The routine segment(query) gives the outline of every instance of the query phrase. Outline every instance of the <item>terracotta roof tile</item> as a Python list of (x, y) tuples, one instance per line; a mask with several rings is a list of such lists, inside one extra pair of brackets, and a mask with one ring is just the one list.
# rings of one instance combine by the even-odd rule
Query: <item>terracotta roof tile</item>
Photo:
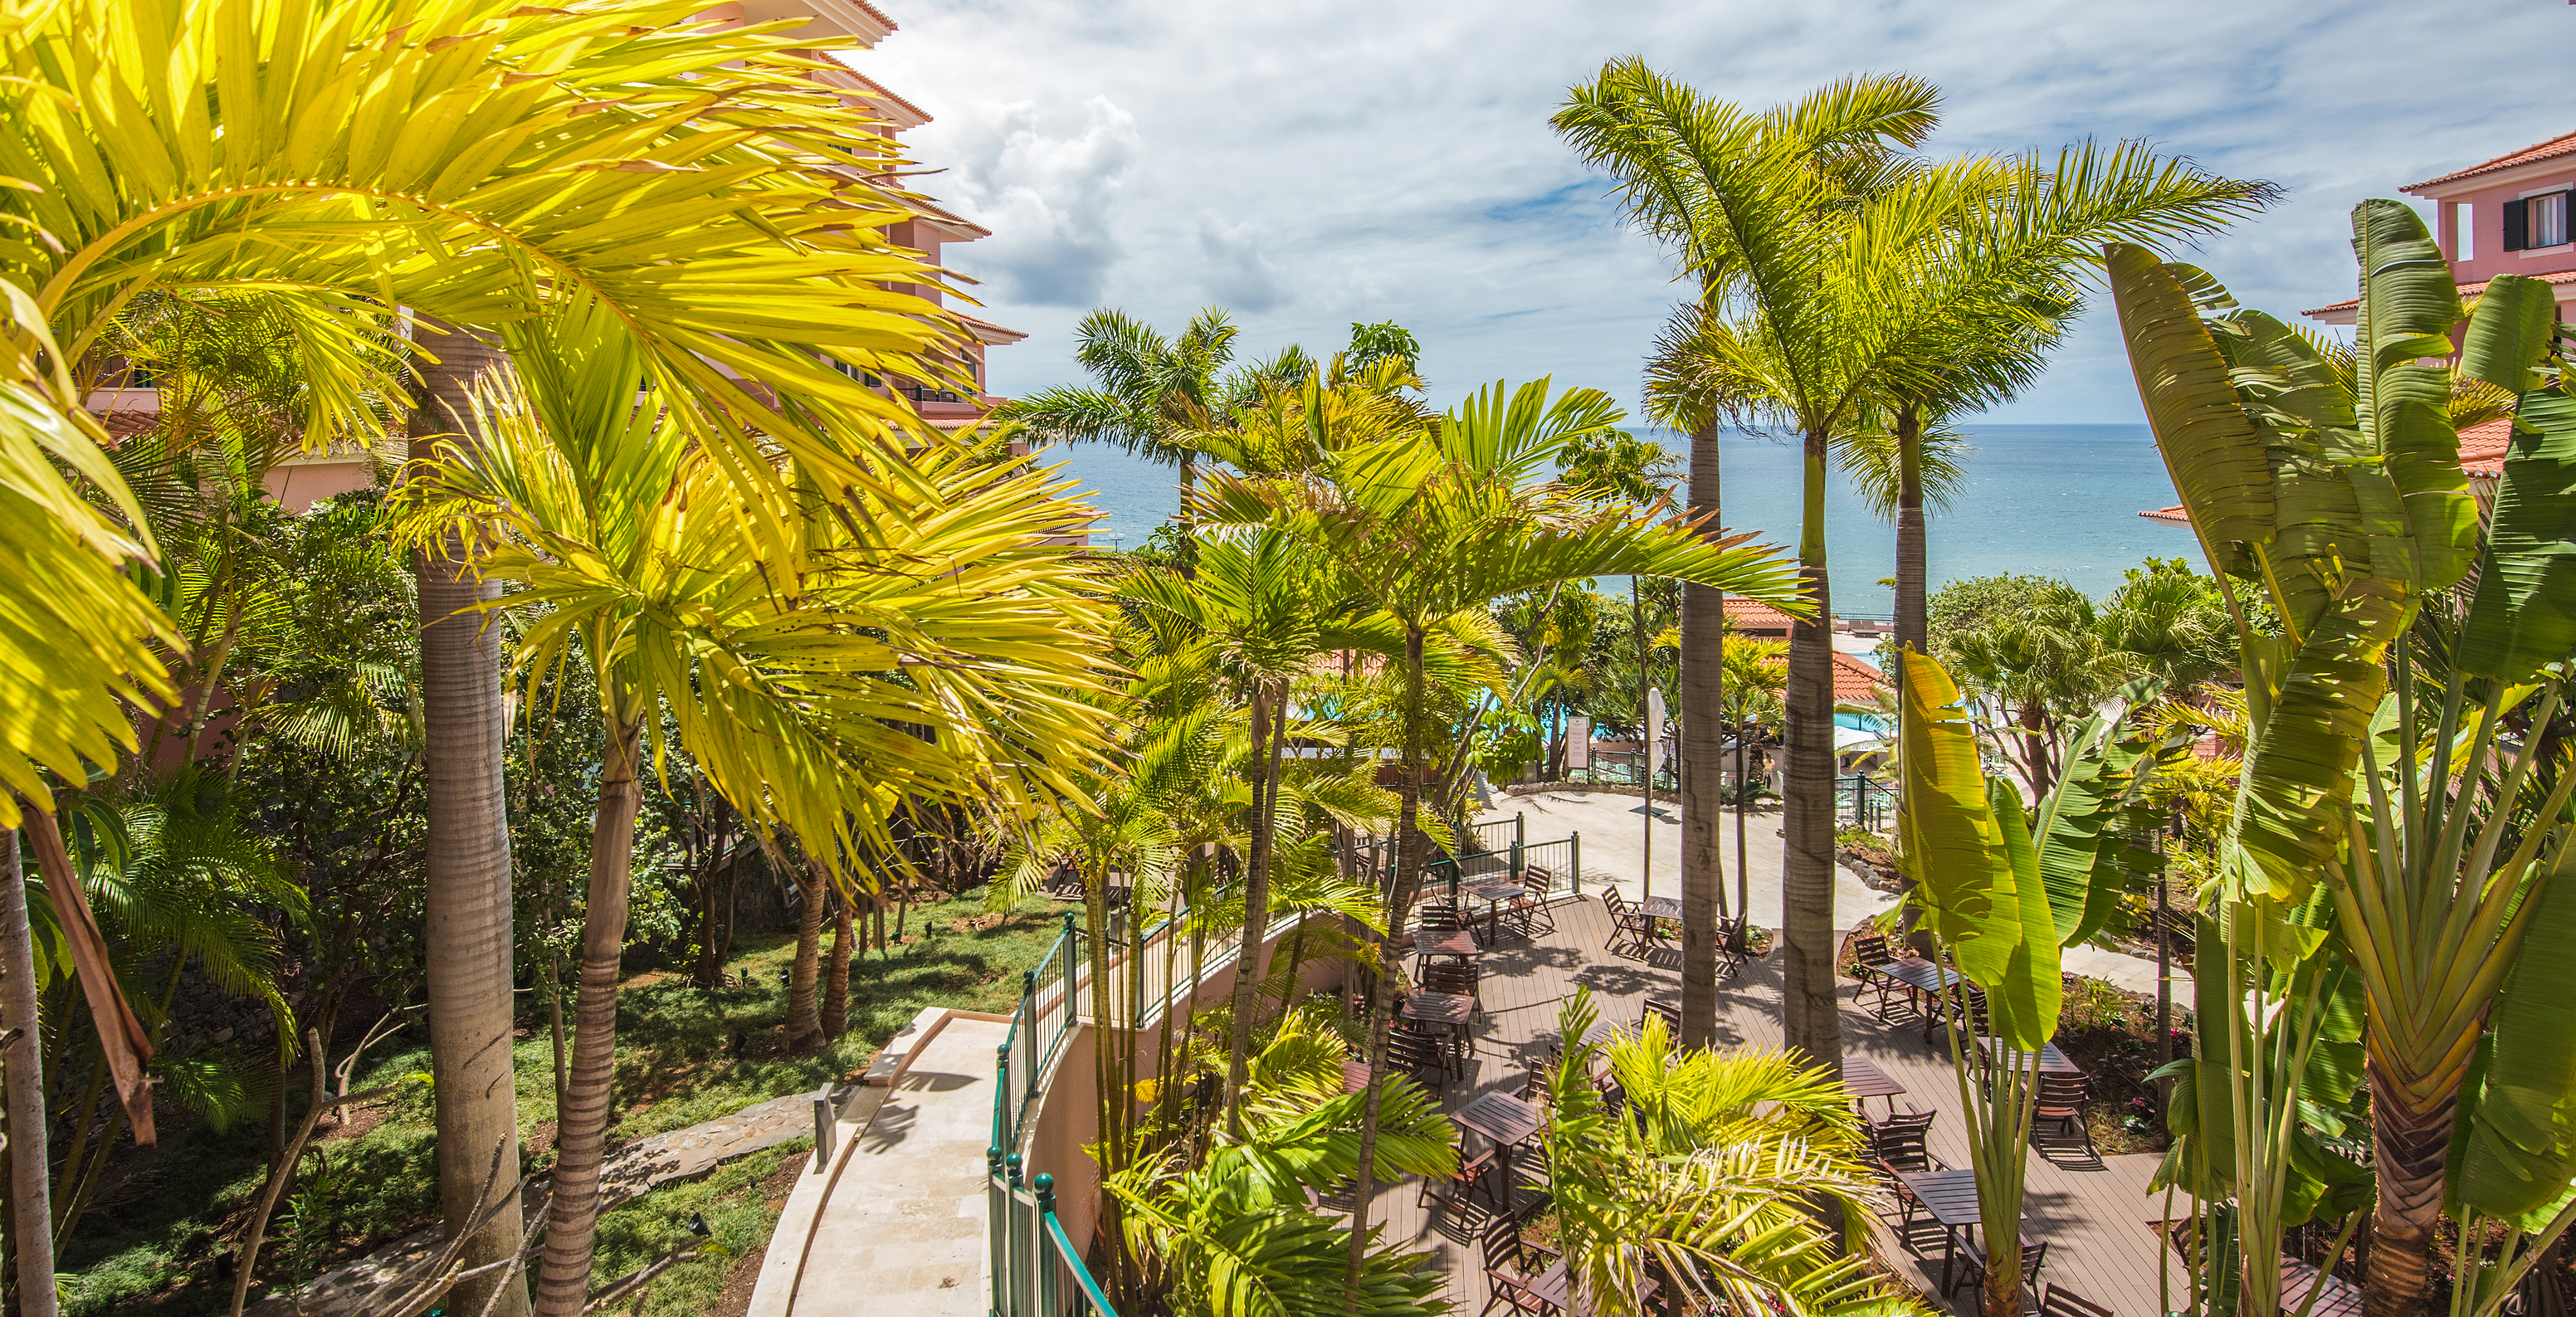
[[(2495, 418), (2468, 426), (2459, 432), (2460, 462), (2464, 473), (2474, 478), (2497, 479), (2502, 475), (2501, 466), (2509, 448), (2512, 432), (2512, 417)], [(2183, 504), (2142, 511), (2137, 514), (2144, 518), (2185, 526), (2191, 524)]]
[(2502, 475), (2501, 466), (2510, 444), (2512, 432), (2512, 417), (2497, 417), (2465, 428), (2459, 432), (2461, 466), (2465, 473), (2473, 477), (2498, 478)]
[(2576, 154), (2576, 132), (2570, 132), (2498, 157), (2419, 183), (2407, 185), (2402, 189), (2409, 193), (2458, 180)]
[[(2305, 311), (2301, 315), (2312, 316), (2330, 313), (2357, 311), (2358, 301), (2356, 297)], [(2576, 269), (2543, 273), (2536, 272), (2528, 276), (2555, 285), (2576, 284)], [(2466, 298), (2481, 295), (2488, 285), (2488, 279), (2457, 284), (2459, 295)]]
[(1836, 650), (1833, 654), (1834, 697), (1837, 703), (1874, 704), (1877, 699), (1877, 690), (1886, 683), (1885, 675), (1871, 664), (1855, 656)]
[(1796, 623), (1794, 618), (1769, 604), (1745, 596), (1729, 595), (1723, 599), (1724, 615), (1738, 630), (1748, 632), (1779, 632), (1784, 634)]

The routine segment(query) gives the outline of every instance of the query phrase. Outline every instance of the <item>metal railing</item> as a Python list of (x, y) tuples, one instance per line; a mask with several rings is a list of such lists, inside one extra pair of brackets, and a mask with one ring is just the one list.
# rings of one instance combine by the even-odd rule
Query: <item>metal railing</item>
[(996, 1055), (997, 1085), (988, 1158), (988, 1242), (992, 1279), (991, 1312), (996, 1317), (1058, 1317), (1078, 1311), (1117, 1317), (1056, 1217), (1052, 1175), (1038, 1174), (1033, 1184), (1023, 1184), (1023, 1159), (1030, 1118), (1050, 1072), (1078, 1021), (1075, 997), (1081, 958), (1074, 912), (1065, 911), (1062, 930), (1036, 969), (1024, 972), (1022, 996)]
[[(1588, 766), (1568, 772), (1575, 780), (1594, 785), (1643, 786), (1646, 778), (1647, 757), (1644, 751), (1612, 751), (1595, 749), (1590, 752)], [(1678, 787), (1677, 768), (1674, 760), (1669, 757), (1655, 778), (1656, 791), (1663, 792), (1677, 791)]]
[(1877, 831), (1883, 831), (1894, 814), (1897, 796), (1894, 790), (1863, 774), (1835, 778), (1835, 808), (1837, 821)]
[(1479, 851), (1437, 859), (1427, 867), (1423, 889), (1426, 894), (1444, 889), (1452, 902), (1471, 898), (1464, 889), (1483, 879), (1501, 877), (1518, 884), (1524, 882), (1531, 868), (1546, 871), (1550, 880), (1548, 895), (1581, 895), (1580, 832), (1559, 840), (1532, 844), (1516, 843), (1504, 849)]
[(1496, 851), (1526, 842), (1526, 814), (1516, 813), (1512, 818), (1470, 824), (1459, 839), (1469, 850)]

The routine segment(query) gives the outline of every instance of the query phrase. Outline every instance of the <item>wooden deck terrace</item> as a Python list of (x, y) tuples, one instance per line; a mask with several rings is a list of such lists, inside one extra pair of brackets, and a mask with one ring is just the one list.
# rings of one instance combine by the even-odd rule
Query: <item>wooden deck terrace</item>
[[(1592, 988), (1602, 1021), (1635, 1027), (1647, 996), (1677, 1003), (1679, 947), (1667, 944), (1640, 959), (1603, 950), (1611, 925), (1602, 904), (1586, 896), (1554, 905), (1556, 929), (1531, 941), (1511, 932), (1485, 937), (1474, 1048), (1464, 1079), (1451, 1077), (1441, 1091), (1445, 1110), (1455, 1113), (1489, 1091), (1517, 1092), (1531, 1057), (1543, 1059), (1555, 1047), (1559, 1002), (1579, 985)], [(2028, 1165), (2025, 1212), (2029, 1239), (2050, 1244), (2039, 1278), (2108, 1307), (2120, 1317), (2159, 1317), (2158, 1269), (2167, 1256), (2148, 1224), (2161, 1202), (2146, 1191), (2157, 1157), (2139, 1153), (2095, 1159), (2034, 1147)], [(1898, 1005), (1892, 1023), (1874, 1015), (1874, 1001), (1853, 1005), (1849, 981), (1840, 991), (1846, 1055), (1867, 1058), (1908, 1090), (1896, 1103), (1939, 1112), (1928, 1139), (1933, 1152), (1954, 1169), (1969, 1165), (1959, 1093), (1946, 1053), (1925, 1042), (1920, 1022)], [(1385, 1225), (1388, 1245), (1428, 1252), (1447, 1270), (1453, 1313), (1474, 1317), (1488, 1300), (1474, 1220), (1461, 1221), (1443, 1207), (1418, 1207), (1419, 1181), (1411, 1178), (1378, 1193), (1370, 1220)], [(1780, 958), (1775, 952), (1720, 986), (1720, 1045), (1780, 1046)], [(1971, 1317), (1981, 1311), (1977, 1294), (1964, 1290), (1947, 1304), (1937, 1296), (1942, 1254), (1940, 1229), (1918, 1212), (1911, 1244), (1896, 1235), (1892, 1208), (1872, 1229), (1880, 1258), (1940, 1307)], [(2187, 1286), (2177, 1265), (2169, 1279), (2178, 1298)]]

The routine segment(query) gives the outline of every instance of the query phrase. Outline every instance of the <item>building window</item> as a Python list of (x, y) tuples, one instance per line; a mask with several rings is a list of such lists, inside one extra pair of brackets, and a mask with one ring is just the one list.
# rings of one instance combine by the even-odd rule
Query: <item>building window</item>
[(2569, 243), (2568, 212), (2569, 193), (2563, 191), (2527, 197), (2503, 206), (2503, 249), (2509, 251), (2538, 249), (2563, 245)]

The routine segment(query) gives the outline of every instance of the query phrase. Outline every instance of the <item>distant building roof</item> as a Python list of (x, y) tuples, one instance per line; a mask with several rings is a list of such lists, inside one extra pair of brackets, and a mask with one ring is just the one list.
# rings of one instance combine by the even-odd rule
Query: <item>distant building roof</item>
[[(2498, 479), (2511, 442), (2512, 417), (2504, 416), (2473, 424), (2459, 431), (2460, 464), (2465, 474), (2473, 478)], [(2182, 504), (2142, 511), (2138, 515), (2144, 518), (2186, 527), (2191, 525), (2187, 510)]]
[(1749, 634), (1775, 633), (1785, 637), (1797, 620), (1769, 604), (1746, 596), (1728, 595), (1723, 600), (1724, 616), (1737, 630)]
[(2569, 132), (2478, 164), (2418, 183), (2405, 186), (2402, 190), (2410, 193), (2456, 181), (2576, 154), (2576, 132)]
[[(2359, 303), (2357, 297), (2302, 312), (2305, 316), (2324, 319), (2345, 317), (2333, 323), (2350, 323), (2350, 319), (2357, 311)], [(2527, 276), (2555, 285), (2576, 284), (2576, 269), (2549, 272), (2535, 272)], [(2459, 295), (2465, 299), (2484, 293), (2489, 281), (2479, 280), (2457, 284)]]
[(964, 324), (977, 341), (990, 345), (1009, 345), (1023, 340), (1028, 336), (1027, 332), (1011, 329), (952, 310), (951, 314)]
[(1869, 663), (1855, 656), (1836, 650), (1833, 654), (1833, 695), (1838, 704), (1849, 703), (1876, 704), (1878, 690), (1887, 684), (1884, 673)]
[(2461, 466), (2470, 477), (2501, 478), (2501, 466), (2510, 445), (2512, 433), (2512, 418), (2506, 415), (2469, 426), (2459, 432)]

